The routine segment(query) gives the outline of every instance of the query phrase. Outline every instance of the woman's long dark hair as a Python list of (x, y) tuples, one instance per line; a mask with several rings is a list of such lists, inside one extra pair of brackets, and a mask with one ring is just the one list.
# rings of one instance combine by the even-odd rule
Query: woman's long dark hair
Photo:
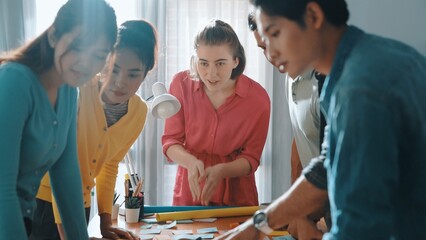
[[(102, 87), (100, 96), (105, 92), (105, 88), (111, 80), (112, 70), (113, 72), (116, 56), (116, 52), (121, 49), (127, 49), (131, 51), (135, 54), (145, 67), (144, 78), (145, 78), (148, 72), (153, 69), (157, 61), (158, 53), (158, 37), (156, 29), (152, 24), (145, 20), (141, 19), (142, 20), (130, 20), (121, 24), (118, 29), (117, 42), (115, 43), (113, 51), (108, 59), (107, 66), (104, 70), (106, 74), (106, 80)], [(102, 97), (100, 97), (100, 98), (103, 103)]]
[(130, 50), (135, 53), (144, 65), (146, 69), (145, 74), (151, 70), (156, 64), (158, 47), (157, 44), (157, 32), (153, 25), (145, 20), (131, 20), (125, 22), (119, 26), (118, 33), (117, 41), (114, 47), (114, 51), (122, 48), (126, 48)]

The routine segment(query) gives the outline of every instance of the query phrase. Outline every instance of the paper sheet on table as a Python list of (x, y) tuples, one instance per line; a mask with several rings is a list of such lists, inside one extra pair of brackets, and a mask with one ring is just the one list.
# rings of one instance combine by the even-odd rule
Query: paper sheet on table
[(207, 228), (197, 229), (197, 233), (203, 234), (208, 233), (214, 233), (218, 232), (218, 231), (217, 227), (211, 227)]
[(170, 224), (160, 225), (157, 226), (157, 229), (168, 229), (172, 228), (176, 226), (176, 221), (171, 222)]
[(198, 222), (205, 222), (209, 223), (214, 222), (218, 219), (216, 218), (199, 218), (197, 219), (193, 219), (193, 221)]
[(146, 229), (140, 230), (140, 234), (146, 234), (144, 235), (149, 234), (160, 234), (162, 230), (163, 229), (152, 228), (154, 229)]
[(153, 218), (147, 218), (145, 219), (141, 219), (141, 221), (149, 224), (158, 223), (157, 219)]
[(193, 233), (193, 231), (191, 230), (172, 230), (173, 235), (188, 235)]
[(146, 224), (139, 227), (142, 229), (150, 229), (152, 226), (152, 224)]
[(192, 235), (177, 235), (173, 236), (173, 240), (179, 240), (183, 239), (194, 240), (201, 237), (203, 239), (212, 239), (214, 238), (214, 234), (196, 234)]

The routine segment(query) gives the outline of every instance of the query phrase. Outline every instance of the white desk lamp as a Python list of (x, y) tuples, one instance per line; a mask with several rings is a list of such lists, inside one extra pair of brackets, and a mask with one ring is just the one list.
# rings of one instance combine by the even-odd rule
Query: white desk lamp
[[(167, 93), (166, 89), (163, 83), (157, 82), (152, 85), (152, 91), (154, 95), (147, 99), (147, 100), (154, 96), (151, 106), (151, 114), (157, 118), (166, 119), (172, 116), (177, 113), (180, 109), (181, 105), (177, 98), (172, 95)], [(131, 157), (130, 153), (127, 153), (124, 159), (126, 165), (127, 171), (129, 175), (131, 184), (135, 187), (140, 180), (141, 180), (137, 174), (134, 168)]]
[(154, 83), (152, 87), (152, 91), (154, 95), (154, 100), (152, 101), (151, 108), (151, 112), (154, 117), (164, 119), (171, 117), (179, 111), (181, 107), (180, 103), (176, 97), (172, 95), (167, 93), (166, 89), (163, 83), (157, 82), (155, 83)]

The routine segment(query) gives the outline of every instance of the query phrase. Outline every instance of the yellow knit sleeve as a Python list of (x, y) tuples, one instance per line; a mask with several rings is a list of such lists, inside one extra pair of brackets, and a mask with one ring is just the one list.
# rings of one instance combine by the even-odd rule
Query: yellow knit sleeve
[(118, 166), (137, 138), (140, 134), (145, 124), (148, 109), (146, 103), (140, 100), (139, 96), (134, 96), (129, 105), (129, 109), (127, 114), (131, 115), (132, 122), (125, 126), (127, 130), (130, 130), (125, 141), (120, 141), (121, 147), (117, 154), (112, 158), (106, 162), (104, 164), (99, 174), (96, 178), (96, 189), (98, 206), (99, 214), (106, 213), (111, 214), (115, 187), (118, 170)]

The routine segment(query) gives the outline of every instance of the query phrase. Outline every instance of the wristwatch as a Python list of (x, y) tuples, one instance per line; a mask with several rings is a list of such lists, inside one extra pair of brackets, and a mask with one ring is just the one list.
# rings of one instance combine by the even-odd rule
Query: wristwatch
[(273, 232), (273, 229), (269, 227), (266, 213), (262, 210), (257, 210), (253, 216), (253, 222), (255, 227), (262, 232), (268, 235), (272, 232)]

